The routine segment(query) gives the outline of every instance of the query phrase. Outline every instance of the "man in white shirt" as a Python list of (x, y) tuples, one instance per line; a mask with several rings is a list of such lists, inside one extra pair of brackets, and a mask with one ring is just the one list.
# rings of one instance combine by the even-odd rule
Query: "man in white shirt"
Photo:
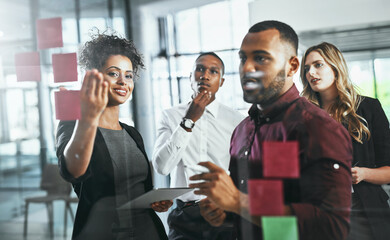
[[(194, 92), (191, 101), (163, 111), (157, 132), (157, 138), (153, 155), (153, 166), (158, 173), (165, 175), (171, 174), (171, 187), (188, 187), (190, 176), (200, 172), (192, 167), (198, 167), (198, 162), (210, 161), (228, 171), (230, 157), (229, 152), (231, 135), (234, 129), (244, 117), (238, 112), (215, 101), (216, 94), (224, 82), (224, 63), (214, 52), (207, 52), (199, 55), (195, 62), (190, 78), (191, 86)], [(202, 197), (191, 192), (180, 197), (177, 201), (177, 206), (168, 216), (169, 232), (169, 239), (229, 239), (233, 228), (226, 226), (214, 227), (204, 220), (200, 213), (198, 202)], [(203, 200), (201, 204), (211, 204), (207, 200)], [(214, 215), (225, 214), (222, 210)]]

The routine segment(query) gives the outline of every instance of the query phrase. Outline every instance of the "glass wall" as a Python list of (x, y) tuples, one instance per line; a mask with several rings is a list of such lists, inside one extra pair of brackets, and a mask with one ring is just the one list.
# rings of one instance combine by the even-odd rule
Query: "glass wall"
[[(40, 170), (44, 162), (58, 162), (55, 153), (55, 135), (58, 122), (54, 114), (54, 93), (61, 86), (71, 89), (79, 89), (84, 73), (82, 69), (78, 68), (78, 82), (58, 84), (54, 82), (51, 54), (78, 52), (81, 45), (90, 39), (91, 34), (105, 31), (108, 27), (122, 36), (129, 36), (129, 21), (130, 17), (127, 13), (126, 4), (133, 0), (19, 0), (15, 1), (0, 1), (0, 188), (2, 196), (8, 196), (8, 190), (21, 192), (22, 197), (35, 192), (25, 193), (39, 188)], [(153, 59), (147, 69), (152, 77), (153, 108), (156, 121), (160, 118), (162, 110), (191, 99), (192, 92), (189, 79), (196, 57), (202, 52), (215, 51), (225, 62), (225, 82), (217, 96), (218, 101), (241, 111), (245, 116), (250, 105), (243, 101), (238, 71), (239, 63), (238, 50), (242, 40), (249, 27), (248, 0), (226, 0), (171, 13), (164, 16), (156, 15), (156, 19), (159, 23), (160, 53), (152, 56), (145, 52), (144, 57)], [(382, 54), (378, 51), (366, 53), (358, 57), (350, 53), (344, 53), (349, 66), (351, 78), (362, 94), (379, 99), (389, 119), (390, 117), (390, 54)], [(33, 82), (17, 82), (15, 70), (14, 56), (18, 53), (36, 51), (35, 19), (61, 17), (64, 47), (40, 50), (42, 79), (41, 83)], [(120, 121), (133, 125), (132, 101), (128, 101), (120, 107)], [(4, 210), (22, 213), (24, 201), (15, 201), (9, 197), (2, 212), (2, 220), (9, 216)], [(18, 179), (8, 177), (10, 171), (17, 172)], [(298, 73), (294, 80), (299, 84)], [(17, 12), (9, 10), (16, 8)]]
[[(52, 54), (78, 52), (81, 44), (91, 39), (89, 34), (105, 31), (108, 27), (122, 36), (127, 37), (126, 19), (130, 19), (124, 6), (127, 0), (66, 0), (62, 1), (42, 0), (18, 0), (16, 1), (0, 1), (0, 211), (0, 229), (1, 239), (22, 239), (24, 216), (26, 209), (25, 199), (32, 196), (43, 196), (47, 193), (40, 189), (42, 166), (47, 163), (57, 163), (55, 152), (55, 133), (59, 121), (55, 119), (54, 92), (59, 91), (59, 86), (63, 86), (69, 89), (79, 89), (84, 75), (82, 69), (78, 68), (78, 81), (67, 83), (54, 83), (52, 60)], [(38, 50), (35, 29), (36, 19), (54, 18), (60, 16), (62, 25), (63, 47)], [(15, 54), (34, 51), (39, 51), (40, 55), (41, 82), (18, 82), (16, 77), (15, 60)], [(31, 204), (29, 210), (27, 238), (46, 239), (54, 239), (49, 236), (47, 213), (44, 204)], [(57, 201), (53, 204), (54, 214), (54, 231), (63, 239), (69, 239), (74, 223), (70, 219), (68, 225), (64, 230), (64, 202)], [(131, 125), (133, 121), (132, 109), (129, 101), (121, 106), (120, 120)], [(69, 233), (68, 238), (62, 237), (65, 232)], [(77, 204), (72, 204), (73, 214)]]
[[(54, 92), (58, 90), (60, 85), (70, 89), (79, 89), (84, 73), (82, 69), (78, 68), (78, 82), (58, 84), (54, 83), (53, 70), (51, 60), (52, 54), (78, 52), (81, 45), (91, 39), (91, 34), (104, 31), (108, 28), (120, 35), (126, 37), (126, 14), (124, 0), (118, 1), (100, 1), (98, 5), (96, 1), (80, 1), (76, 0), (58, 1), (43, 0), (37, 1), (21, 0), (14, 3), (0, 3), (2, 9), (10, 8), (10, 6), (17, 7), (19, 14), (2, 14), (0, 22), (8, 24), (1, 24), (0, 47), (0, 121), (0, 177), (6, 172), (15, 169), (19, 166), (22, 170), (27, 167), (38, 167), (47, 162), (57, 162), (55, 154), (55, 135), (58, 122), (55, 118), (54, 99)], [(40, 82), (17, 82), (14, 58), (15, 54), (26, 52), (37, 51), (37, 44), (35, 30), (35, 19), (60, 17), (62, 25), (63, 47), (40, 50), (41, 74), (42, 78)], [(130, 101), (121, 106), (120, 120), (129, 124), (133, 124)], [(22, 156), (20, 164), (16, 160), (16, 156)], [(6, 182), (0, 182), (1, 186), (6, 187)]]

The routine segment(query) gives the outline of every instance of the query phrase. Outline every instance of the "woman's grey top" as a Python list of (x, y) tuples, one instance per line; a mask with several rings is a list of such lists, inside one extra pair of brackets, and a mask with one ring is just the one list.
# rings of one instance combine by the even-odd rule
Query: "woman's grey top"
[[(144, 183), (147, 179), (148, 171), (147, 161), (145, 161), (145, 157), (133, 139), (124, 129), (120, 130), (114, 130), (102, 128), (99, 128), (107, 145), (112, 161), (114, 171), (116, 199), (117, 208), (131, 200), (145, 193)], [(118, 235), (118, 239), (157, 239), (158, 234), (157, 229), (150, 229), (154, 225), (150, 216), (146, 210), (118, 210), (118, 215), (120, 224), (119, 228), (123, 230)]]

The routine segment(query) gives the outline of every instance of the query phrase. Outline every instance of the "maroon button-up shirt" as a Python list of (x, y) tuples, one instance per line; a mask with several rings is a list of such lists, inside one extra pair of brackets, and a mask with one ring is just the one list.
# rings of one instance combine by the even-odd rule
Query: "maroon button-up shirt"
[[(350, 170), (352, 158), (352, 146), (350, 136), (344, 127), (329, 116), (326, 112), (312, 104), (300, 96), (294, 85), (274, 103), (264, 111), (260, 111), (254, 104), (249, 111), (249, 116), (237, 126), (232, 136), (230, 154), (231, 152), (230, 172), (235, 185), (243, 192), (247, 193), (247, 179), (263, 179), (262, 172), (262, 141), (298, 141), (299, 147), (300, 171), (300, 179), (283, 179), (285, 204), (290, 205), (298, 220), (300, 239), (333, 239), (344, 239), (347, 235), (349, 228), (349, 220), (351, 201), (351, 175)], [(236, 227), (238, 239), (262, 239), (261, 229), (236, 215)]]

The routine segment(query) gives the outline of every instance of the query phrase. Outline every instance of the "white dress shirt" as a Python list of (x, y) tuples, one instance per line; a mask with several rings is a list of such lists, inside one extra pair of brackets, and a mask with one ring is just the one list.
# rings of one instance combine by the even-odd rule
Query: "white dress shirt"
[[(189, 181), (189, 177), (200, 173), (183, 166), (192, 166), (196, 165), (200, 162), (209, 161), (221, 167), (227, 171), (229, 166), (230, 158), (229, 152), (231, 135), (236, 126), (242, 121), (244, 117), (241, 113), (215, 101), (206, 106), (205, 111), (199, 120), (195, 122), (192, 132), (188, 132), (181, 127), (180, 123), (185, 115), (189, 103), (182, 104), (163, 111), (157, 130), (157, 139), (155, 145), (152, 159), (154, 168), (157, 172), (163, 175), (170, 174), (171, 180), (171, 187), (188, 187)], [(203, 197), (190, 192), (178, 198), (184, 201), (200, 200)]]

